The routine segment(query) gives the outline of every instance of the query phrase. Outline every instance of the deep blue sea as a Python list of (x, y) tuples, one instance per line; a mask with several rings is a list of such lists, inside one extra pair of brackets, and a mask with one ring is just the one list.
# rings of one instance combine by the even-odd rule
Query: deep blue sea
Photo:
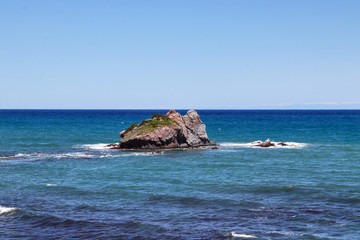
[[(110, 150), (103, 146), (108, 143), (114, 143), (120, 140), (119, 133), (130, 125), (151, 117), (155, 113), (166, 113), (166, 110), (0, 110), (0, 239), (247, 239), (360, 239), (360, 111), (352, 110), (286, 110), (282, 111), (262, 110), (199, 110), (200, 117), (206, 125), (209, 137), (220, 145), (218, 150), (208, 149), (163, 151), (160, 155), (149, 151), (132, 151)], [(290, 146), (282, 148), (256, 148), (251, 142), (268, 139), (278, 142), (289, 142)]]

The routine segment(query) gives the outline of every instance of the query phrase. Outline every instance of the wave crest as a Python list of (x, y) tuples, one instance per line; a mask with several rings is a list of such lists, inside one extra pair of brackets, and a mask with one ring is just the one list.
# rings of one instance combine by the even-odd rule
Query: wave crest
[(231, 232), (226, 235), (227, 237), (238, 238), (249, 239), (253, 239), (257, 238), (256, 236), (245, 234), (240, 234), (233, 231)]
[(10, 207), (6, 207), (0, 206), (0, 215), (4, 215), (13, 213), (17, 211), (18, 210), (20, 209), (18, 208)]

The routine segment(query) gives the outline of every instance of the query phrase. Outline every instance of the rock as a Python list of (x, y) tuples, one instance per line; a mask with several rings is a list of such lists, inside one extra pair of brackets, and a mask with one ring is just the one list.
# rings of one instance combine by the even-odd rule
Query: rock
[(126, 130), (124, 130), (120, 132), (120, 137), (122, 137), (123, 138)]
[(280, 142), (276, 145), (284, 146), (288, 146), (289, 145), (283, 142)]
[(212, 147), (212, 150), (218, 150), (218, 147)]
[(257, 145), (257, 146), (262, 147), (266, 147), (275, 146), (275, 144), (273, 143), (271, 143), (270, 139), (268, 139), (264, 142), (262, 142)]
[(209, 140), (206, 132), (206, 128), (205, 124), (203, 124), (198, 113), (194, 110), (189, 110), (185, 116), (183, 117), (185, 125), (188, 131), (187, 130), (188, 135), (187, 140), (187, 144), (191, 146), (195, 145), (200, 145), (203, 143), (209, 143)]
[(204, 146), (216, 146), (215, 141), (210, 141), (206, 132), (206, 126), (200, 119), (200, 117), (195, 110), (189, 110), (186, 115), (182, 116), (174, 110), (170, 110), (166, 115), (154, 114), (152, 118), (145, 120), (138, 124), (133, 124), (119, 134), (123, 138), (117, 146), (110, 146), (111, 148), (126, 149), (157, 149), (180, 148), (192, 148)]
[(113, 149), (118, 148), (119, 144), (115, 143), (111, 144), (109, 144), (105, 146), (109, 148), (111, 148), (109, 149), (115, 148)]

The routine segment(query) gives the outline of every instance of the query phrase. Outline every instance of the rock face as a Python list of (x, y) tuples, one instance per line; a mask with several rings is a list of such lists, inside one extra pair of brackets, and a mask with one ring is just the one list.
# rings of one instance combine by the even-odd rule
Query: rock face
[(156, 114), (150, 119), (145, 120), (138, 124), (133, 124), (119, 134), (123, 138), (117, 146), (112, 146), (113, 148), (128, 149), (157, 149), (180, 148), (192, 148), (204, 146), (216, 146), (215, 142), (209, 140), (206, 130), (206, 126), (202, 122), (198, 113), (194, 110), (190, 110), (183, 116), (174, 110), (170, 110), (166, 115)]

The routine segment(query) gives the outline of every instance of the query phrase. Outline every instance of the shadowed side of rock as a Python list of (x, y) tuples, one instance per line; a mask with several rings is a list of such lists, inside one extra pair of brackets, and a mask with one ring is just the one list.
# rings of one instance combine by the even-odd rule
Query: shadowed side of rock
[(170, 110), (166, 115), (156, 114), (150, 119), (145, 120), (138, 124), (133, 124), (119, 134), (123, 138), (117, 146), (112, 145), (113, 148), (126, 149), (159, 149), (182, 148), (193, 148), (205, 146), (213, 146), (217, 143), (210, 141), (206, 132), (206, 126), (200, 119), (200, 117), (195, 110), (189, 110), (186, 115), (182, 116), (174, 110)]

